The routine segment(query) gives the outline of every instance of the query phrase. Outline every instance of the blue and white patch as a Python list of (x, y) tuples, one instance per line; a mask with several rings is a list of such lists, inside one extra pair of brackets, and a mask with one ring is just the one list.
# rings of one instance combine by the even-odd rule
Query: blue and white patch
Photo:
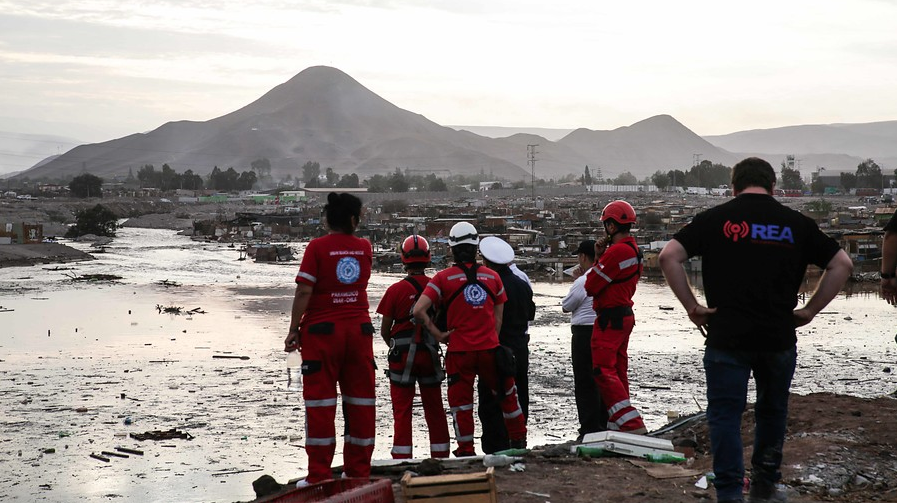
[(336, 269), (336, 276), (339, 281), (344, 284), (350, 284), (355, 282), (360, 278), (361, 269), (359, 261), (353, 257), (344, 257), (339, 260)]
[(469, 284), (464, 288), (463, 292), (465, 300), (469, 305), (477, 307), (484, 304), (488, 295), (484, 288), (478, 284)]

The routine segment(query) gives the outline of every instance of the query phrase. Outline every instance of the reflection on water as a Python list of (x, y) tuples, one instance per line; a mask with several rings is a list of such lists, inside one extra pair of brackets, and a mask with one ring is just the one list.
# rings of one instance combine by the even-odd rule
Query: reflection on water
[[(111, 493), (138, 501), (229, 501), (253, 499), (251, 481), (266, 472), (282, 482), (305, 474), (302, 398), (286, 390), (285, 356), (282, 349), (298, 264), (261, 264), (239, 260), (237, 247), (195, 242), (166, 230), (125, 229), (96, 261), (64, 265), (75, 270), (53, 270), (46, 266), (0, 269), (0, 306), (11, 311), (0, 312), (0, 406), (6, 413), (0, 423), (8, 438), (0, 462), (0, 500), (106, 501)], [(894, 391), (894, 311), (860, 283), (838, 298), (809, 326), (799, 330), (799, 364), (793, 388), (800, 393), (825, 391), (875, 397)], [(629, 350), (632, 399), (652, 429), (664, 424), (668, 409), (689, 415), (705, 405), (701, 356), (702, 339), (662, 281), (644, 281), (636, 293), (636, 324)], [(577, 429), (569, 351), (569, 318), (558, 307), (570, 284), (538, 283), (534, 287), (538, 313), (531, 330), (531, 388), (530, 445), (575, 439)], [(388, 381), (378, 373), (377, 441), (374, 458), (388, 459), (392, 433)], [(120, 434), (175, 428), (192, 433), (194, 441), (137, 442)], [(119, 445), (142, 448), (147, 455), (102, 463), (87, 456)], [(369, 289), (372, 311), (387, 287), (402, 277), (398, 274), (373, 274)], [(124, 277), (120, 282), (100, 284), (71, 283), (65, 275), (114, 274)], [(415, 450), (426, 454), (427, 439), (419, 401), (415, 408)], [(207, 313), (181, 316), (157, 313), (156, 305), (202, 308)], [(386, 345), (374, 338), (378, 367), (386, 368)], [(211, 358), (215, 356), (248, 356), (248, 360)], [(179, 283), (178, 288), (159, 285), (162, 280)]]

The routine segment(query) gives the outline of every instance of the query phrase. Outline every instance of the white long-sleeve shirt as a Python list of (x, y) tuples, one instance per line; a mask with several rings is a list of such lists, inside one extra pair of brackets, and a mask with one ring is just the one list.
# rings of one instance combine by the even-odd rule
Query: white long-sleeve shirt
[(574, 281), (568, 293), (561, 303), (565, 312), (572, 312), (571, 325), (593, 325), (596, 318), (596, 314), (592, 306), (592, 299), (586, 294), (585, 285), (586, 276), (582, 275)]

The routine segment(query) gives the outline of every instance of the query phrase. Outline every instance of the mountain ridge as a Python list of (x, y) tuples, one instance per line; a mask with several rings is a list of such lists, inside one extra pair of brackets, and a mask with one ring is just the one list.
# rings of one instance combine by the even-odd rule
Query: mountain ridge
[[(777, 166), (780, 155), (793, 154), (812, 162), (832, 163), (826, 169), (852, 169), (865, 157), (896, 158), (897, 122), (795, 126), (700, 137), (669, 114), (661, 114), (611, 130), (573, 129), (555, 141), (525, 132), (525, 128), (511, 128), (515, 133), (505, 137), (493, 138), (437, 124), (420, 114), (399, 108), (339, 69), (313, 65), (248, 104), (208, 121), (170, 121), (152, 130), (102, 142), (80, 145), (18, 175), (35, 178), (72, 176), (85, 171), (104, 177), (121, 176), (148, 163), (160, 168), (165, 162), (178, 172), (190, 169), (199, 174), (209, 173), (213, 167), (247, 170), (251, 162), (262, 157), (270, 159), (274, 178), (300, 174), (299, 167), (311, 160), (340, 174), (355, 173), (363, 178), (400, 169), (425, 172), (473, 175), (481, 173), (512, 180), (527, 180), (531, 176), (527, 145), (536, 145), (536, 177), (551, 178), (581, 174), (586, 164), (610, 177), (628, 171), (642, 179), (657, 171), (689, 168), (697, 158), (731, 166), (746, 155), (761, 155)], [(833, 145), (842, 151), (824, 152)], [(542, 129), (549, 135), (560, 130)]]

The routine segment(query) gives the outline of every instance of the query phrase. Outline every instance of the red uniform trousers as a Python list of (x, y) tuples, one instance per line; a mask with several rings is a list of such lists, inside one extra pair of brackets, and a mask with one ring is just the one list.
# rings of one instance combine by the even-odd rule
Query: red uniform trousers
[(614, 329), (609, 325), (602, 331), (597, 319), (593, 328), (591, 343), (594, 378), (604, 403), (608, 408), (608, 418), (607, 429), (611, 431), (630, 431), (645, 427), (640, 413), (630, 404), (628, 373), (628, 348), (629, 338), (635, 323), (634, 317), (630, 315), (623, 318), (623, 329)]
[(331, 468), (336, 446), (335, 420), (337, 399), (336, 385), (339, 384), (346, 427), (343, 453), (345, 474), (350, 477), (369, 478), (371, 458), (375, 439), (375, 384), (372, 342), (373, 328), (369, 320), (362, 318), (349, 318), (332, 322), (312, 324), (301, 328), (301, 350), (303, 362), (303, 396), (306, 408), (306, 450), (309, 461), (307, 483), (314, 483), (333, 478)]
[(442, 385), (435, 372), (433, 355), (420, 343), (415, 350), (414, 360), (411, 364), (410, 375), (411, 383), (399, 385), (393, 379), (404, 374), (409, 352), (403, 352), (399, 361), (390, 362), (389, 366), (391, 378), (390, 385), (394, 423), (394, 436), (391, 454), (394, 459), (407, 459), (413, 457), (412, 422), (412, 409), (415, 392), (415, 381), (418, 384), (430, 441), (430, 457), (435, 458), (449, 458), (450, 441), (446, 416), (441, 393)]
[(473, 411), (474, 381), (476, 376), (500, 397), (500, 405), (510, 441), (526, 439), (526, 429), (525, 418), (518, 401), (515, 381), (512, 375), (500, 381), (496, 366), (494, 350), (482, 350), (478, 351), (448, 352), (446, 358), (446, 369), (448, 376), (448, 402), (452, 413), (458, 449), (454, 452), (456, 456), (475, 456)]

